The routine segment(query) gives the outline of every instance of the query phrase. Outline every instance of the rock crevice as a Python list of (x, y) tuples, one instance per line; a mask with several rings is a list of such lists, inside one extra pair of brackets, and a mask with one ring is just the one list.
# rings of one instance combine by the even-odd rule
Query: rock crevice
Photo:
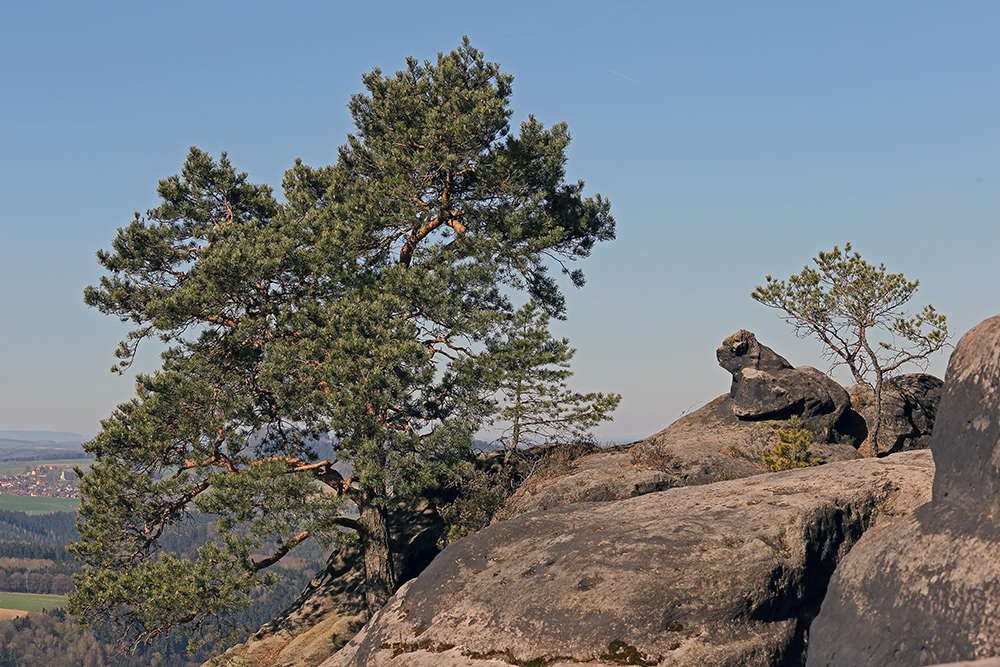
[(838, 567), (811, 633), (808, 665), (819, 667), (906, 667), (984, 658), (1000, 655), (1000, 485), (1000, 315), (985, 321), (962, 337), (950, 359), (931, 444), (936, 467), (932, 501), (901, 520), (866, 534)]

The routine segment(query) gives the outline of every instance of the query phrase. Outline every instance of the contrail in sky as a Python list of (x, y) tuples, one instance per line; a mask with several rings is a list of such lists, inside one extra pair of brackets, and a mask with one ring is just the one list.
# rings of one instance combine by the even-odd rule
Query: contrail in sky
[(607, 71), (615, 75), (625, 79), (636, 84), (657, 92), (660, 92), (655, 88), (617, 72), (608, 68), (607, 67)]

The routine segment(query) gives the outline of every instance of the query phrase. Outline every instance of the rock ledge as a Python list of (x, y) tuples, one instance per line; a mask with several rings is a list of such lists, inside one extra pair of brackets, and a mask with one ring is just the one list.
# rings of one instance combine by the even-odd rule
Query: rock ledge
[(599, 667), (626, 664), (745, 666), (802, 665), (806, 630), (817, 612), (835, 565), (869, 526), (906, 514), (929, 497), (933, 465), (929, 452), (919, 451), (659, 492), (616, 502), (597, 502), (526, 514), (490, 527), (449, 547), (417, 578), (406, 584), (358, 635), (322, 667), (541, 665), (554, 667), (582, 662)]

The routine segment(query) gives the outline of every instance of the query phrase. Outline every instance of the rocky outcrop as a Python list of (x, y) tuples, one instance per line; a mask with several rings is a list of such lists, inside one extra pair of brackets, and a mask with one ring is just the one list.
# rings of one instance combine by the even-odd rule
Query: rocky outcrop
[[(933, 463), (929, 452), (908, 452), (882, 459), (857, 461), (856, 444), (866, 436), (863, 416), (849, 410), (847, 392), (814, 368), (795, 368), (744, 330), (727, 339), (718, 352), (719, 363), (734, 375), (731, 391), (640, 442), (593, 453), (581, 451), (564, 458), (556, 450), (534, 453), (533, 474), (505, 507), (505, 520), (448, 548), (420, 577), (404, 586), (358, 637), (332, 658), (364, 621), (362, 579), (356, 553), (346, 551), (334, 556), (292, 609), (232, 652), (251, 664), (287, 667), (325, 665), (540, 665), (566, 667), (579, 661), (594, 665), (803, 665), (807, 634), (835, 566), (869, 525), (903, 525), (914, 520), (912, 510), (929, 499)], [(776, 443), (775, 430), (794, 413), (817, 435), (811, 451), (829, 465), (766, 476), (760, 452)], [(898, 429), (906, 450), (920, 443), (934, 413), (922, 399), (900, 404)], [(900, 385), (911, 394), (933, 396), (933, 383), (922, 379)], [(426, 557), (441, 530), (417, 529)], [(410, 566), (399, 579), (416, 576), (429, 559), (405, 557)], [(848, 428), (852, 414), (861, 430)]]
[[(345, 645), (369, 619), (364, 602), (364, 580), (360, 557), (356, 547), (344, 546), (331, 555), (325, 568), (316, 575), (289, 610), (263, 627), (245, 642), (230, 649), (226, 654), (227, 658), (242, 659), (242, 664), (275, 667), (315, 667)], [(240, 665), (239, 661), (235, 661), (229, 664)]]
[(927, 451), (829, 465), (695, 487), (676, 488), (616, 502), (579, 503), (554, 510), (530, 513), (494, 525), (446, 548), (418, 578), (406, 584), (358, 635), (322, 667), (541, 665), (568, 667), (581, 661), (596, 667), (627, 664), (648, 665), (778, 666), (802, 664), (806, 630), (820, 606), (832, 569), (869, 525), (906, 513), (929, 497), (932, 461)]
[(640, 442), (576, 459), (561, 469), (532, 477), (509, 503), (504, 516), (554, 508), (585, 501), (618, 500), (675, 487), (705, 484), (767, 473), (760, 456), (763, 449), (775, 446), (778, 421), (797, 414), (816, 437), (811, 453), (828, 463), (860, 458), (855, 445), (864, 439), (864, 429), (857, 440), (846, 438), (830, 424), (841, 424), (850, 399), (846, 391), (828, 377), (811, 367), (794, 368), (771, 349), (759, 343), (751, 332), (742, 330), (725, 340), (717, 352), (719, 363), (734, 375), (730, 394), (721, 396)]
[(984, 321), (962, 338), (950, 359), (931, 444), (936, 466), (932, 501), (904, 519), (866, 534), (837, 569), (826, 600), (810, 634), (809, 666), (914, 666), (1000, 656), (1000, 501), (1000, 316)]
[(838, 435), (835, 426), (851, 402), (845, 389), (824, 373), (812, 367), (804, 366), (796, 368), (768, 347), (759, 343), (752, 332), (741, 330), (724, 340), (717, 352), (718, 363), (733, 375), (730, 397), (732, 413), (741, 420), (783, 420), (795, 415), (799, 416), (805, 427), (817, 435), (819, 440), (836, 441)]
[[(922, 373), (913, 373), (890, 378), (883, 387), (882, 398), (879, 451), (881, 455), (914, 449), (925, 449), (930, 447), (933, 428), (942, 393), (943, 382), (938, 377)], [(851, 408), (841, 421), (839, 428), (850, 433), (859, 442), (868, 437), (869, 425), (873, 423), (875, 414), (873, 393), (868, 387), (850, 387)], [(850, 423), (854, 424), (853, 428), (845, 425)]]
[[(291, 607), (280, 616), (264, 626), (245, 642), (230, 649), (225, 655), (233, 662), (222, 664), (251, 665), (262, 667), (315, 667), (345, 645), (369, 619), (365, 603), (363, 566), (357, 546), (349, 542), (338, 548), (329, 558), (325, 568), (315, 576)], [(393, 540), (394, 562), (399, 581), (407, 581), (423, 570), (439, 551), (436, 544), (444, 526), (436, 511), (426, 503), (415, 509), (400, 507), (390, 514), (390, 530)]]
[[(554, 465), (540, 466), (509, 500), (501, 515), (504, 519), (528, 512), (551, 509), (581, 502), (621, 500), (680, 486), (690, 486), (761, 474), (767, 470), (753, 454), (756, 445), (764, 442), (768, 433), (773, 439), (773, 429), (759, 424), (741, 424), (723, 405), (727, 397), (720, 397), (707, 406), (682, 418), (663, 431), (631, 445), (616, 447)], [(760, 437), (754, 435), (759, 429)]]
[[(554, 508), (581, 502), (620, 500), (676, 487), (699, 485), (763, 474), (769, 471), (762, 463), (761, 451), (776, 444), (776, 423), (742, 421), (732, 414), (729, 396), (720, 396), (709, 404), (683, 417), (664, 430), (638, 442), (574, 459), (561, 466), (544, 468), (527, 480), (509, 502), (503, 513), (505, 518), (523, 513)], [(851, 445), (819, 442), (811, 447), (812, 454), (828, 463), (861, 458), (856, 449)]]
[(946, 382), (932, 441), (932, 448), (938, 468), (934, 482), (933, 502), (954, 504), (971, 513), (991, 516), (1000, 520), (1000, 315), (985, 321), (967, 333), (956, 346), (948, 365)]
[(552, 509), (575, 503), (618, 500), (663, 490), (679, 485), (672, 454), (668, 452), (658, 457), (644, 457), (632, 454), (627, 448), (616, 448), (561, 462), (549, 462), (532, 473), (509, 499), (494, 522), (529, 512)]

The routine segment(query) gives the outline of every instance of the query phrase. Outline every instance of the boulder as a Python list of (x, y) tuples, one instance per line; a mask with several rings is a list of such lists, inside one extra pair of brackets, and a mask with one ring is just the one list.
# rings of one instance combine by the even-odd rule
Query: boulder
[(959, 342), (949, 362), (931, 445), (936, 465), (932, 501), (898, 522), (867, 532), (838, 568), (810, 634), (808, 666), (912, 666), (1000, 657), (1000, 502), (1000, 317), (991, 318), (973, 329)]
[[(913, 373), (890, 378), (883, 387), (880, 433), (880, 455), (915, 449), (930, 448), (931, 436), (944, 383), (937, 377), (922, 373)], [(838, 425), (841, 430), (850, 430), (843, 425), (853, 419), (856, 426), (851, 434), (860, 442), (867, 438), (874, 416), (874, 404), (873, 393), (869, 388), (857, 386), (849, 389), (852, 407)]]
[(795, 415), (799, 416), (806, 428), (814, 432), (820, 440), (833, 441), (838, 439), (836, 424), (851, 403), (846, 390), (824, 373), (812, 367), (804, 366), (795, 368), (785, 359), (766, 346), (759, 343), (752, 332), (741, 330), (724, 340), (717, 352), (718, 363), (733, 375), (730, 395), (732, 413), (742, 420), (783, 420)]
[(806, 630), (818, 610), (833, 568), (869, 525), (906, 513), (929, 497), (933, 464), (929, 452), (919, 450), (879, 459), (858, 460), (694, 487), (676, 488), (619, 501), (579, 503), (551, 510), (528, 513), (491, 526), (446, 548), (417, 579), (407, 583), (346, 647), (324, 663), (323, 667), (546, 665), (550, 667), (636, 665), (774, 666), (803, 664)]
[(1000, 315), (985, 321), (967, 333), (957, 345), (950, 359), (946, 373), (946, 381), (932, 440), (932, 448), (938, 468), (934, 483), (934, 501), (956, 504), (971, 512), (1000, 518)]
[(932, 503), (921, 507), (912, 515), (879, 530), (870, 531), (839, 566), (828, 595), (810, 633), (808, 665), (865, 667), (908, 667), (1000, 655), (1000, 564), (996, 556), (1000, 547), (1000, 529), (992, 518), (963, 512), (955, 505)]

